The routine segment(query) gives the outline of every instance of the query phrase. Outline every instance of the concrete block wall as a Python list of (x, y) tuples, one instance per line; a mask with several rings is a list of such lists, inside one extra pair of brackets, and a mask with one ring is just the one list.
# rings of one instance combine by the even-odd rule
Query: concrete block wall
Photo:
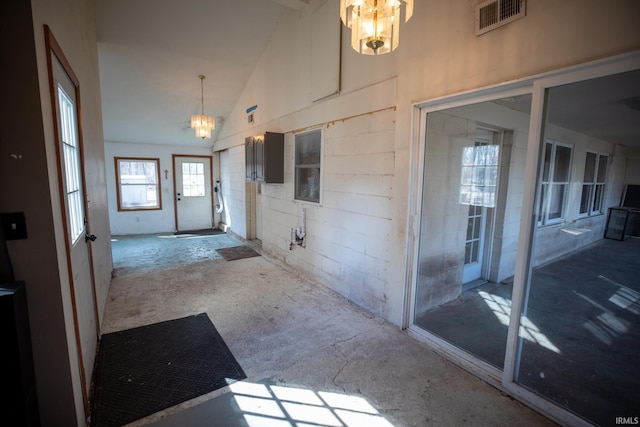
[(424, 311), (457, 298), (462, 290), (462, 275), (464, 263), (464, 250), (468, 210), (468, 206), (459, 203), (461, 160), (463, 147), (475, 145), (476, 122), (465, 118), (461, 118), (438, 112), (429, 114), (427, 125), (427, 140), (424, 171), (425, 176), (422, 205), (422, 220), (420, 232), (420, 247), (418, 263), (418, 282), (416, 298), (416, 315), (418, 316)]
[[(389, 252), (393, 204), (392, 186), (395, 163), (394, 149), (395, 109), (388, 109), (322, 125), (321, 199), (319, 204), (294, 201), (294, 151), (295, 133), (285, 134), (285, 184), (262, 184), (258, 216), (262, 218), (263, 248), (312, 278), (327, 285), (354, 302), (381, 316), (387, 315), (385, 286), (388, 281), (388, 268), (395, 256)], [(304, 247), (295, 245), (290, 251), (291, 228), (301, 225), (301, 208), (306, 212), (306, 235)]]
[[(464, 1), (447, 2), (446, 6), (433, 2), (416, 9), (413, 19), (404, 29), (402, 46), (395, 54), (369, 58), (356, 54), (350, 49), (348, 36), (341, 39), (340, 92), (321, 100), (314, 100), (310, 94), (311, 62), (308, 55), (312, 50), (310, 28), (313, 13), (325, 0), (309, 0), (309, 7), (284, 14), (268, 46), (214, 144), (214, 151), (222, 151), (242, 144), (244, 136), (265, 131), (286, 133), (287, 161), (292, 162), (292, 132), (322, 125), (326, 137), (336, 121), (394, 107), (395, 115), (393, 142), (389, 142), (394, 159), (391, 193), (393, 220), (367, 215), (353, 209), (361, 185), (369, 186), (370, 181), (362, 181), (360, 163), (354, 158), (334, 159), (326, 166), (334, 169), (331, 174), (323, 176), (323, 185), (328, 188), (343, 177), (342, 186), (353, 186), (348, 195), (350, 210), (334, 208), (341, 195), (323, 194), (320, 206), (293, 202), (292, 168), (290, 164), (284, 184), (262, 186), (259, 198), (263, 247), (276, 252), (293, 265), (349, 297), (357, 292), (359, 277), (348, 272), (361, 270), (359, 253), (371, 256), (371, 248), (389, 255), (388, 270), (384, 272), (385, 283), (373, 283), (352, 299), (367, 308), (388, 297), (389, 304), (384, 304), (387, 319), (399, 325), (405, 325), (407, 281), (413, 275), (404, 269), (408, 262), (406, 244), (413, 222), (407, 215), (408, 200), (422, 195), (412, 193), (410, 170), (412, 152), (408, 151), (416, 129), (411, 107), (414, 103), (502, 83), (635, 48), (636, 43), (627, 36), (637, 26), (628, 10), (608, 8), (595, 1), (581, 11), (581, 16), (598, 17), (616, 25), (602, 26), (595, 33), (589, 19), (575, 20), (574, 8), (557, 9), (553, 15), (553, 23), (571, 22), (569, 30), (560, 37), (539, 31), (541, 23), (549, 25), (548, 7), (527, 11), (527, 18), (503, 30), (476, 37), (472, 25), (459, 27), (460, 22), (473, 22), (473, 9)], [(506, 216), (509, 221), (504, 237), (499, 276), (506, 277), (514, 266), (522, 196), (522, 179), (515, 175), (510, 177)], [(514, 119), (516, 111), (482, 102), (481, 107), (491, 107), (471, 120), (519, 131), (528, 132), (528, 117)], [(376, 243), (388, 243), (386, 250), (366, 243), (363, 249), (358, 230), (326, 227), (327, 222), (362, 222), (370, 232), (389, 223), (390, 236), (383, 236)], [(308, 247), (288, 252), (291, 227), (298, 225), (302, 205), (307, 208)], [(513, 40), (526, 39), (533, 33), (542, 38), (533, 55)], [(251, 105), (259, 105), (256, 124), (247, 126), (245, 109)], [(359, 153), (360, 159), (378, 167), (377, 158), (367, 151)], [(526, 144), (515, 147), (513, 156), (523, 160), (526, 156)], [(502, 51), (501, 61), (486, 53), (488, 48)], [(240, 218), (231, 218), (235, 227), (241, 227), (238, 221), (246, 220), (246, 212), (239, 212)], [(380, 172), (376, 179), (387, 185), (387, 176)], [(339, 260), (332, 255), (332, 244), (341, 256)], [(350, 134), (348, 144), (356, 140), (357, 133)], [(313, 236), (317, 228), (323, 229), (322, 235)], [(574, 43), (577, 35), (584, 43)], [(312, 241), (323, 246), (312, 248)], [(452, 248), (442, 246), (449, 254)], [(357, 172), (347, 173), (352, 166)], [(447, 35), (438, 39), (434, 34)], [(343, 240), (349, 242), (345, 250)], [(451, 33), (451, 28), (462, 29)], [(358, 206), (364, 203), (361, 197)]]

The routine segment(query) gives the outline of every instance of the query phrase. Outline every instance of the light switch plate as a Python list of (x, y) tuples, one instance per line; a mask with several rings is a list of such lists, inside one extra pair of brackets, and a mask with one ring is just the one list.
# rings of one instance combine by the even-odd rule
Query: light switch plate
[(14, 213), (0, 213), (0, 223), (2, 227), (3, 233), (6, 240), (11, 240), (28, 239), (25, 216), (23, 212), (18, 212)]

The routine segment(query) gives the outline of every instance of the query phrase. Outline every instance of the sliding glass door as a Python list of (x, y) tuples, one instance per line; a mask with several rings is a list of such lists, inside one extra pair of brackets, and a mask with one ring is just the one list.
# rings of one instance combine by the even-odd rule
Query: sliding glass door
[[(616, 418), (633, 415), (640, 398), (640, 376), (634, 368), (640, 344), (640, 235), (621, 240), (604, 239), (610, 209), (620, 205), (626, 188), (640, 184), (640, 64), (637, 55), (534, 79), (492, 96), (488, 90), (469, 100), (420, 106), (420, 142), (415, 149), (414, 180), (418, 200), (413, 207), (419, 229), (412, 246), (410, 330), (466, 366), (563, 423), (615, 424)], [(640, 207), (626, 206), (630, 218), (640, 218)]]
[(512, 214), (522, 196), (523, 164), (526, 150), (531, 96), (526, 94), (428, 113), (426, 117), (426, 136), (417, 278), (414, 311), (414, 324), (495, 367), (502, 368), (508, 328), (515, 256), (520, 216)]
[(604, 239), (608, 209), (619, 205), (625, 186), (639, 179), (640, 127), (640, 112), (624, 104), (630, 97), (640, 95), (640, 71), (634, 71), (552, 87), (546, 90), (546, 105), (540, 145), (541, 158), (537, 190), (537, 220), (533, 226), (529, 275), (520, 321), (516, 382), (524, 387), (566, 409), (600, 425), (614, 425), (616, 418), (636, 414), (640, 395), (640, 375), (637, 370), (637, 357), (640, 343), (640, 235), (623, 241)]

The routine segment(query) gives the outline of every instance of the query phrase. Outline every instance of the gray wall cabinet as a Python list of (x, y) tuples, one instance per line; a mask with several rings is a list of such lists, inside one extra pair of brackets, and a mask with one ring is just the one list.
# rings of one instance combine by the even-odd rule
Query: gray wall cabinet
[(267, 132), (264, 134), (245, 138), (246, 181), (250, 182), (269, 183), (284, 183), (284, 134), (271, 132)]

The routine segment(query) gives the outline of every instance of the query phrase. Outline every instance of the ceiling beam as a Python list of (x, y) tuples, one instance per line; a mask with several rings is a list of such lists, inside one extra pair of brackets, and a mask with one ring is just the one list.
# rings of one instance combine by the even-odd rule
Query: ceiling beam
[(300, 10), (309, 5), (309, 0), (271, 0), (275, 2), (282, 5), (296, 10)]

